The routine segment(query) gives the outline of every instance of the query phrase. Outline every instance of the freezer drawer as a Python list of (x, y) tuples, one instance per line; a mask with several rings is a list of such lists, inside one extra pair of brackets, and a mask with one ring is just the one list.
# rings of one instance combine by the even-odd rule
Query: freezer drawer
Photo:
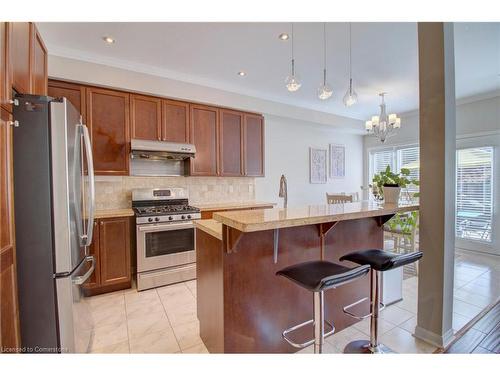
[[(92, 256), (88, 256), (82, 262), (75, 272), (69, 276), (56, 279), (59, 325), (59, 332), (61, 352), (66, 353), (89, 353), (92, 344), (93, 332), (93, 321), (88, 303), (88, 299), (84, 297), (82, 290), (82, 285), (90, 276), (93, 272), (95, 267), (95, 260)], [(92, 263), (91, 268), (85, 273), (85, 263)]]

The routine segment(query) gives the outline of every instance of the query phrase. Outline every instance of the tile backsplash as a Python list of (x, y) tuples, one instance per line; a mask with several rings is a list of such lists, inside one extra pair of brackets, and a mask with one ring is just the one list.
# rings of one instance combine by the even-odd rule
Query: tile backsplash
[(132, 189), (143, 188), (166, 187), (180, 187), (185, 188), (188, 192), (190, 204), (203, 203), (235, 202), (250, 201), (255, 199), (255, 179), (251, 177), (232, 177), (228, 178), (220, 177), (139, 177), (125, 176), (121, 177), (113, 176), (96, 176), (95, 180), (96, 190), (96, 209), (112, 209), (127, 208), (131, 207)]

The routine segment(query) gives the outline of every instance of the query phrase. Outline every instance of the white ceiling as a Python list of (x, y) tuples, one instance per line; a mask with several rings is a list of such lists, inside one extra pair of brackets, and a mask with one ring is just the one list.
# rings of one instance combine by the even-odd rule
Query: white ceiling
[[(295, 48), (296, 70), (304, 84), (298, 92), (289, 93), (284, 86), (284, 79), (289, 71), (290, 41), (280, 41), (277, 36), (281, 33), (290, 31), (290, 24), (280, 23), (38, 23), (39, 28), (51, 54), (123, 67), (266, 99), (364, 120), (378, 111), (378, 92), (387, 91), (388, 111), (398, 113), (416, 109), (418, 104), (417, 23), (356, 23), (352, 25), (353, 57), (353, 77), (355, 89), (359, 96), (359, 104), (347, 109), (341, 102), (348, 85), (348, 23), (327, 23), (328, 79), (335, 92), (331, 100), (321, 101), (316, 98), (316, 90), (322, 79), (323, 50), (322, 23), (295, 23)], [(456, 89), (457, 97), (461, 98), (500, 89), (500, 23), (455, 23)], [(116, 44), (107, 45), (101, 39), (105, 34), (116, 38)], [(237, 72), (242, 70), (248, 73), (245, 77), (238, 76)]]

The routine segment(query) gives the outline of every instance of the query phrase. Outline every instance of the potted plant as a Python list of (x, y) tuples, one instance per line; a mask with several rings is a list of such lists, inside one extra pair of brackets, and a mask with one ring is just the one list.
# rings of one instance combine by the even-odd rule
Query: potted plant
[(385, 170), (373, 176), (373, 184), (370, 186), (376, 198), (383, 198), (386, 203), (398, 203), (400, 195), (401, 189), (406, 187), (411, 184), (419, 186), (419, 181), (410, 177), (410, 169), (402, 168), (399, 173), (393, 173), (388, 165)]

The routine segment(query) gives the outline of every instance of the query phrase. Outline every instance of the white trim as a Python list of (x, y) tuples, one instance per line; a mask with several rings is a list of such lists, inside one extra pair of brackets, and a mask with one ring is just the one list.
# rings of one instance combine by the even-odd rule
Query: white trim
[(413, 336), (432, 345), (440, 348), (444, 348), (448, 346), (452, 341), (454, 336), (452, 327), (448, 331), (441, 335), (427, 330), (417, 325), (414, 332)]
[(457, 140), (469, 139), (474, 138), (486, 137), (500, 135), (500, 130), (491, 130), (493, 131), (488, 131), (469, 133), (457, 135)]
[[(499, 97), (500, 97), (500, 90), (495, 90), (486, 92), (473, 95), (456, 99), (456, 105), (458, 106), (468, 104), (485, 100), (493, 99)], [(406, 111), (399, 114), (399, 117), (403, 118), (404, 117), (411, 117), (419, 115), (419, 108), (407, 111)]]

